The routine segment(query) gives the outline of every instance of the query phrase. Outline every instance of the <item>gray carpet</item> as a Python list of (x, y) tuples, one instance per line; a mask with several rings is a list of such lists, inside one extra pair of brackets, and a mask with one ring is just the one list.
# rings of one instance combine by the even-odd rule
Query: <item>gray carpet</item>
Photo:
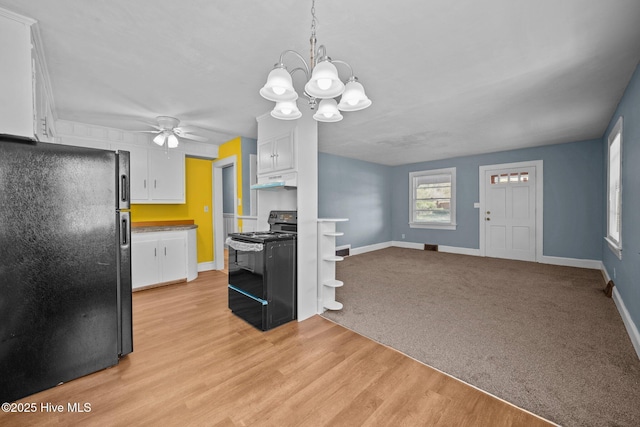
[(640, 363), (612, 299), (607, 298), (602, 291), (604, 284), (600, 271), (595, 270), (396, 248), (395, 247), (350, 257), (337, 264), (336, 276), (346, 284), (336, 292), (336, 299), (344, 304), (344, 310), (324, 313), (325, 317), (514, 404), (561, 425), (574, 426), (640, 426)]

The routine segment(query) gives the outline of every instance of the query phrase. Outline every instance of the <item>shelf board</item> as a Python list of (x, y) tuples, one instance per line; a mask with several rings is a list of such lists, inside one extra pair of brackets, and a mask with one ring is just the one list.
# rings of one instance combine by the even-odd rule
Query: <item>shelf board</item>
[(327, 236), (331, 236), (335, 237), (338, 236), (342, 236), (345, 234), (342, 232), (324, 232), (323, 235)]
[(329, 287), (333, 288), (342, 287), (344, 283), (342, 281), (338, 280), (329, 280), (325, 282), (324, 281), (323, 285)]
[(343, 261), (344, 259), (344, 257), (336, 256), (328, 256), (323, 258), (326, 261), (332, 262)]
[(323, 304), (324, 307), (329, 310), (340, 310), (343, 308), (343, 304), (339, 302), (335, 301), (324, 301)]

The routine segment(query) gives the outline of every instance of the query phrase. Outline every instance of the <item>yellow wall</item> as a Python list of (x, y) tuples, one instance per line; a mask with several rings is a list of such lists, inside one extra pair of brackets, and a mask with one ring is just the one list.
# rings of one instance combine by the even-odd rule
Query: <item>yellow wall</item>
[[(187, 157), (185, 161), (186, 181), (186, 204), (131, 204), (132, 222), (192, 219), (197, 226), (197, 235), (198, 263), (213, 261), (212, 188), (212, 160), (197, 159)], [(205, 213), (205, 206), (209, 208)]]
[[(236, 167), (237, 193), (237, 198), (241, 200), (244, 206), (244, 200), (242, 200), (242, 156), (241, 137), (237, 137), (219, 146), (218, 159), (219, 160), (235, 155), (236, 157)], [(237, 206), (236, 209), (237, 215), (243, 215), (243, 206)], [(239, 219), (239, 225), (241, 225), (241, 221)]]

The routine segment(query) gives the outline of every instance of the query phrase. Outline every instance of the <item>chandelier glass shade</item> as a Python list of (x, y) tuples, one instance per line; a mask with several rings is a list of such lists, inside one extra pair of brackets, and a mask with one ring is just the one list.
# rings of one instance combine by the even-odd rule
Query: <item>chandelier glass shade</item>
[(313, 116), (314, 120), (325, 122), (336, 122), (344, 119), (339, 110), (335, 99), (331, 98), (327, 98), (320, 101), (317, 112)]
[(276, 102), (276, 105), (270, 114), (274, 117), (283, 120), (294, 120), (299, 118), (303, 115), (298, 108), (295, 100), (293, 101), (284, 101)]
[(341, 95), (345, 91), (345, 86), (340, 80), (336, 66), (331, 63), (330, 60), (327, 59), (318, 63), (313, 69), (311, 79), (305, 84), (305, 92), (312, 97), (323, 99), (333, 98)]
[(295, 101), (298, 97), (298, 95), (293, 87), (291, 76), (284, 66), (274, 68), (269, 74), (267, 82), (260, 91), (261, 96), (268, 100), (276, 102), (287, 101)]
[(345, 87), (345, 90), (338, 105), (338, 109), (345, 111), (356, 111), (364, 109), (371, 105), (372, 101), (365, 94), (363, 86), (354, 78), (348, 81)]
[[(286, 120), (293, 120), (303, 116), (295, 103), (299, 96), (293, 86), (292, 74), (298, 71), (304, 71), (307, 81), (304, 87), (304, 94), (312, 110), (318, 105), (318, 111), (312, 116), (315, 120), (325, 122), (335, 122), (344, 119), (339, 111), (357, 111), (368, 107), (373, 103), (366, 95), (363, 87), (354, 75), (351, 66), (344, 61), (334, 60), (327, 56), (325, 47), (321, 45), (316, 49), (315, 28), (316, 30), (315, 0), (312, 0), (311, 12), (312, 16), (311, 35), (311, 55), (309, 63), (297, 52), (290, 50), (283, 51), (279, 60), (269, 74), (266, 83), (260, 90), (260, 95), (266, 99), (277, 103), (270, 114), (277, 119)], [(304, 68), (298, 67), (289, 72), (284, 63), (284, 57), (289, 54), (293, 54), (301, 61)], [(345, 84), (340, 78), (336, 64), (341, 64), (348, 68), (350, 75)], [(341, 96), (339, 104), (335, 98)]]

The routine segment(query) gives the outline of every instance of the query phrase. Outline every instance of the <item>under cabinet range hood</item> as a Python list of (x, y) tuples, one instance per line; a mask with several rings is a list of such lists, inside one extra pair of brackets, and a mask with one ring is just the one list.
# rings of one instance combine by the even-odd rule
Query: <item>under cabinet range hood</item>
[(268, 176), (258, 177), (257, 184), (251, 185), (250, 190), (272, 190), (285, 189), (289, 190), (297, 188), (297, 173), (295, 172), (286, 174), (270, 175)]

